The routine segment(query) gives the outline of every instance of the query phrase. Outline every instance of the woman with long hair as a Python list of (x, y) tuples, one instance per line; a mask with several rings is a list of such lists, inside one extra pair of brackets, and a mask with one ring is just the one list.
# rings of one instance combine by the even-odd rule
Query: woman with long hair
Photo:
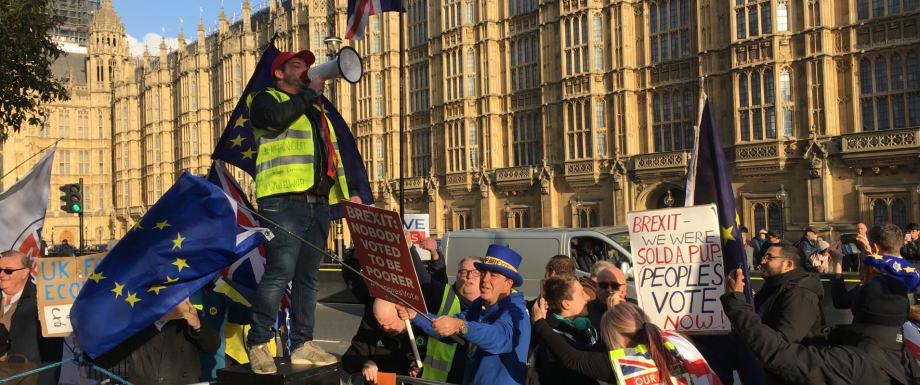
[[(542, 297), (534, 304), (531, 315), (534, 321), (533, 331), (566, 368), (584, 375), (613, 384), (624, 383), (623, 377), (637, 375), (635, 368), (646, 366), (652, 361), (656, 369), (640, 371), (643, 376), (657, 372), (657, 382), (645, 382), (650, 385), (655, 383), (666, 384), (721, 385), (721, 381), (712, 371), (699, 352), (688, 340), (676, 333), (663, 332), (660, 328), (650, 322), (645, 312), (636, 305), (624, 301), (610, 307), (597, 326), (609, 351), (605, 352), (578, 350), (565, 341), (563, 337), (552, 330), (545, 320), (547, 303)], [(637, 361), (644, 364), (634, 365)]]

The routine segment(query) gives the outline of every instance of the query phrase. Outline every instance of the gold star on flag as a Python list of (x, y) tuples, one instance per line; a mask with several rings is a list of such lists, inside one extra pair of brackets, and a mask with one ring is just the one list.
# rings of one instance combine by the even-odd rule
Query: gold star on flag
[(893, 269), (896, 271), (901, 271), (902, 269), (900, 263), (895, 262), (895, 263), (892, 264)]
[(159, 295), (159, 291), (167, 287), (165, 286), (159, 285), (157, 286), (151, 286), (148, 290), (147, 292), (155, 292), (156, 295)]
[(877, 254), (873, 254), (872, 257), (877, 260), (882, 260), (883, 258), (882, 256)]
[(100, 272), (93, 272), (88, 278), (89, 280), (93, 280), (94, 282), (98, 284), (100, 280), (107, 278)]
[(132, 308), (133, 308), (135, 303), (141, 301), (141, 299), (137, 298), (135, 293), (128, 292), (128, 296), (124, 300), (129, 303)]
[(254, 154), (256, 154), (256, 150), (255, 152), (251, 147), (249, 150), (245, 151), (242, 152), (243, 158), (244, 159), (252, 159)]
[(181, 237), (181, 233), (177, 233), (177, 237), (173, 242), (173, 246), (171, 250), (174, 250), (182, 247), (182, 242), (187, 238)]
[(241, 116), (236, 120), (235, 127), (243, 127), (246, 121), (248, 121), (248, 119), (247, 119), (242, 116)]
[(168, 227), (173, 226), (167, 222), (169, 221), (167, 220), (165, 220), (161, 222), (157, 222), (155, 226), (154, 227), (158, 229), (162, 230), (166, 227)]
[(740, 222), (740, 216), (736, 210), (735, 224), (740, 224), (741, 220)]
[(722, 227), (721, 228), (721, 237), (723, 241), (735, 240), (735, 239), (732, 234), (732, 232), (734, 228), (734, 226), (729, 226), (728, 228)]
[(141, 227), (141, 222), (139, 219), (132, 227), (132, 229), (136, 230), (143, 229), (142, 225)]
[(165, 284), (170, 284), (178, 281), (180, 279), (178, 278), (174, 278), (176, 279), (171, 278), (168, 276), (167, 275)]
[(915, 271), (916, 269), (908, 266), (903, 269), (906, 272), (911, 273)]
[(231, 140), (232, 145), (233, 143), (232, 147), (240, 147), (245, 138), (238, 134), (238, 136), (234, 139)]
[(116, 298), (122, 295), (122, 291), (124, 287), (124, 285), (117, 282), (115, 282), (115, 287), (110, 291), (116, 294), (115, 295)]
[(172, 263), (171, 264), (176, 266), (178, 268), (179, 272), (181, 272), (183, 268), (190, 267), (186, 262), (186, 259), (179, 258), (175, 258), (177, 259)]

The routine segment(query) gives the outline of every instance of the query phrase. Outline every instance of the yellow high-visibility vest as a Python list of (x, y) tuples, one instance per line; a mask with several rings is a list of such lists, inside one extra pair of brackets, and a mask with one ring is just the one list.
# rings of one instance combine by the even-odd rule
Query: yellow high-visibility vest
[[(444, 382), (447, 380), (457, 348), (457, 344), (451, 344), (445, 343), (433, 337), (428, 338), (426, 356), (423, 361), (424, 367), (420, 378)], [(441, 306), (438, 313), (439, 316), (453, 316), (460, 313), (460, 302), (457, 298), (456, 294), (450, 285), (445, 285), (444, 293), (442, 297)]]
[[(315, 174), (314, 167), (314, 145), (312, 124), (306, 115), (302, 115), (279, 134), (272, 136), (275, 132), (265, 129), (255, 128), (255, 137), (259, 146), (256, 161), (256, 194), (258, 198), (284, 193), (304, 192), (313, 187)], [(340, 160), (336, 172), (335, 183), (329, 193), (329, 205), (349, 198), (349, 193), (344, 169)], [(272, 96), (280, 103), (291, 99), (286, 93), (269, 87), (264, 92)], [(326, 118), (330, 136), (337, 158), (341, 160), (337, 139), (331, 121)], [(247, 106), (251, 105), (252, 97), (248, 97)], [(313, 108), (319, 109), (319, 105), (311, 104)]]

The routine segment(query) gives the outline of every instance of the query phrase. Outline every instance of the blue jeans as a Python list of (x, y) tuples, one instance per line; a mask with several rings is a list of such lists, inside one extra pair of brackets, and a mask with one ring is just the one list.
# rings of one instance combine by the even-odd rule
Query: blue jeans
[[(266, 244), (266, 255), (267, 261), (265, 271), (257, 289), (252, 306), (252, 322), (247, 341), (250, 346), (266, 343), (274, 337), (272, 330), (277, 318), (282, 294), (288, 283), (292, 281), (292, 323), (290, 335), (292, 351), (313, 338), (318, 287), (318, 268), (325, 255), (267, 222), (261, 224), (273, 230), (274, 238)], [(329, 204), (324, 200), (318, 203), (308, 203), (302, 195), (286, 195), (265, 197), (258, 201), (260, 214), (316, 246), (321, 250), (325, 250), (330, 223)]]

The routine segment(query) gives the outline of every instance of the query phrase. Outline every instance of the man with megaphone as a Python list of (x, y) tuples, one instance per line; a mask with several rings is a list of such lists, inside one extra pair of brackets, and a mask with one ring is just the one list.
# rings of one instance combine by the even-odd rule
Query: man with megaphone
[[(324, 250), (330, 224), (329, 206), (347, 198), (360, 204), (357, 189), (349, 187), (343, 167), (332, 122), (327, 119), (320, 97), (325, 87), (325, 79), (321, 76), (310, 77), (308, 70), (315, 60), (314, 54), (308, 50), (296, 52), (282, 52), (272, 61), (271, 69), (274, 85), (247, 98), (251, 121), (258, 144), (255, 183), (259, 214)], [(292, 281), (292, 326), (290, 332), (293, 365), (325, 365), (335, 363), (336, 359), (313, 341), (318, 283), (318, 269), (324, 255), (284, 231), (275, 231), (275, 237), (266, 244), (267, 264), (253, 301), (251, 327), (248, 337), (249, 356), (253, 372), (261, 374), (275, 373), (277, 369), (267, 343), (274, 337), (271, 329), (276, 319), (282, 293), (288, 282)]]

